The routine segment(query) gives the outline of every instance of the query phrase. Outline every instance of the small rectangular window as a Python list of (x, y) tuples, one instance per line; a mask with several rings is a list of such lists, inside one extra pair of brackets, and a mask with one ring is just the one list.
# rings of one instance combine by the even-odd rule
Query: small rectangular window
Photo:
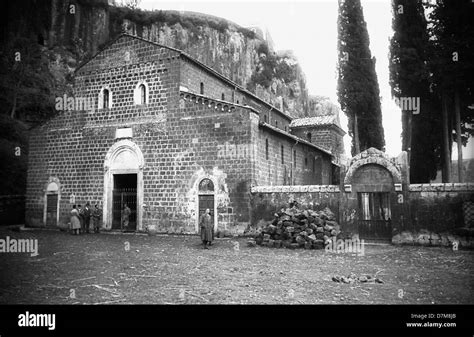
[(281, 163), (284, 164), (284, 147), (285, 146), (281, 145)]
[(200, 94), (204, 94), (204, 84), (202, 81), (200, 84)]
[(264, 122), (267, 123), (267, 115), (264, 115)]
[(268, 139), (265, 140), (265, 144), (266, 160), (270, 159), (269, 158), (269, 143)]
[(226, 94), (222, 93), (221, 100), (225, 100), (225, 95)]
[(293, 160), (293, 164), (296, 168), (296, 162), (297, 158), (296, 154), (296, 150), (294, 150), (293, 156), (294, 156)]

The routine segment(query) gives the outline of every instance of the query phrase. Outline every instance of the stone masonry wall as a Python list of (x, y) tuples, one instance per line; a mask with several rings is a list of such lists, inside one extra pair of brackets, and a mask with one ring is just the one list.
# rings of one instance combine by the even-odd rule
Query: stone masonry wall
[[(336, 156), (338, 156), (344, 152), (343, 136), (342, 136), (331, 126), (325, 125), (327, 126), (309, 127), (300, 127), (292, 129), (292, 133), (299, 137), (309, 141), (328, 150)], [(311, 133), (311, 140), (309, 140), (307, 136), (308, 132)]]
[[(256, 185), (306, 185), (327, 184), (331, 182), (330, 159), (328, 155), (307, 145), (299, 143), (295, 145), (295, 141), (286, 137), (278, 135), (273, 131), (261, 127), (258, 134), (258, 138), (256, 142), (258, 151), (257, 159), (256, 180)], [(266, 154), (266, 143), (268, 140), (268, 160)], [(294, 160), (294, 151), (296, 151), (296, 163)], [(282, 145), (284, 161), (282, 161)]]
[[(391, 192), (392, 224), (393, 236), (403, 232), (418, 233), (436, 233), (451, 232), (458, 233), (458, 229), (467, 225), (464, 223), (462, 206), (465, 201), (474, 202), (474, 184), (411, 184), (406, 192)], [(257, 186), (252, 188), (251, 210), (251, 225), (255, 227), (262, 221), (272, 220), (274, 213), (296, 201), (300, 207), (318, 210), (328, 206), (336, 215), (342, 231), (351, 234), (358, 234), (357, 221), (359, 214), (357, 199), (353, 193), (346, 193), (336, 185), (310, 185), (308, 186)]]
[(320, 185), (296, 186), (257, 186), (252, 188), (252, 196), (251, 203), (252, 207), (251, 218), (251, 225), (257, 228), (260, 221), (269, 221), (273, 219), (274, 213), (279, 211), (283, 208), (287, 208), (292, 203), (296, 201), (299, 207), (306, 209), (320, 210), (329, 207), (335, 213), (337, 222), (341, 221), (342, 214), (340, 214), (340, 204), (343, 203), (342, 196), (338, 185)]
[[(85, 204), (86, 200), (103, 206), (104, 172), (104, 161), (108, 150), (115, 143), (115, 130), (120, 127), (131, 127), (133, 131), (133, 141), (142, 149), (147, 161), (152, 156), (158, 159), (157, 167), (171, 160), (165, 156), (155, 156), (155, 153), (165, 148), (168, 136), (167, 129), (167, 115), (178, 106), (178, 88), (179, 78), (177, 53), (165, 48), (159, 48), (141, 40), (126, 37), (122, 37), (107, 49), (82, 67), (76, 74), (75, 97), (92, 97), (96, 105), (100, 89), (105, 86), (109, 87), (112, 96), (113, 106), (108, 109), (96, 109), (92, 111), (64, 111), (48, 122), (32, 131), (30, 136), (31, 152), (29, 157), (26, 214), (27, 223), (31, 225), (42, 225), (45, 191), (48, 181), (56, 179), (60, 186), (60, 208), (59, 223), (68, 223), (71, 208), (70, 196), (75, 195), (75, 204)], [(150, 89), (149, 104), (143, 106), (133, 105), (133, 89), (139, 80), (146, 80)]]
[(409, 185), (409, 214), (408, 225), (400, 230), (409, 230), (414, 231), (427, 230), (435, 232), (440, 232), (455, 228), (464, 227), (463, 210), (462, 208), (463, 202), (468, 201), (474, 202), (474, 184), (461, 184), (457, 183), (451, 184), (441, 184), (413, 184)]
[(222, 100), (222, 94), (224, 94), (224, 101), (239, 104), (244, 106), (247, 105), (260, 112), (260, 118), (263, 122), (266, 120), (271, 124), (283, 130), (288, 130), (290, 119), (284, 116), (277, 111), (270, 108), (262, 102), (257, 100), (252, 96), (234, 87), (230, 83), (218, 78), (207, 71), (182, 57), (181, 72), (181, 85), (187, 88), (191, 93), (200, 94), (201, 82), (204, 84), (204, 95), (218, 100)]

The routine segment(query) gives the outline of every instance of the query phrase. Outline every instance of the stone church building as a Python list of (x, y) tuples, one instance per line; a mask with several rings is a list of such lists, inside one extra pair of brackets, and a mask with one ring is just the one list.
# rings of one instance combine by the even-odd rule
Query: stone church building
[[(342, 151), (343, 132), (337, 119), (324, 116), (295, 119), (183, 52), (124, 33), (76, 70), (74, 92), (75, 108), (62, 110), (53, 118), (31, 131), (26, 206), (26, 221), (31, 226), (60, 226), (68, 223), (72, 204), (98, 204), (103, 212), (103, 230), (123, 230), (120, 218), (121, 210), (126, 202), (132, 210), (129, 231), (145, 231), (148, 225), (155, 224), (160, 232), (177, 233), (197, 233), (199, 215), (209, 207), (216, 229), (241, 234), (251, 222), (251, 189), (256, 186), (283, 185), (324, 185), (339, 184), (338, 159)], [(77, 105), (79, 99), (93, 101), (86, 109)]]

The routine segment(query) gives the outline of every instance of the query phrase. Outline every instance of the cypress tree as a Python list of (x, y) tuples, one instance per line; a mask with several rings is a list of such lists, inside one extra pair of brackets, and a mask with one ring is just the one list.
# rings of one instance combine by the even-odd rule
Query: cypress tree
[[(429, 17), (430, 31), (430, 36), (434, 46), (430, 62), (433, 78), (433, 87), (438, 97), (443, 97), (443, 104), (445, 108), (443, 126), (445, 130), (443, 146), (443, 182), (451, 182), (450, 172), (452, 137), (454, 131), (458, 145), (459, 159), (462, 160), (462, 149), (461, 144), (466, 142), (470, 135), (474, 134), (472, 126), (474, 121), (474, 114), (472, 108), (474, 102), (474, 2), (470, 0), (438, 0), (435, 4), (430, 6), (431, 10)], [(461, 161), (458, 167), (462, 167)], [(463, 176), (461, 170), (459, 176)]]
[(392, 26), (394, 33), (390, 42), (390, 82), (393, 97), (400, 102), (407, 99), (419, 100), (419, 106), (417, 111), (402, 108), (402, 150), (408, 152), (410, 165), (410, 183), (427, 183), (436, 177), (437, 169), (440, 165), (441, 142), (440, 103), (430, 90), (431, 81), (428, 60), (430, 56), (430, 45), (425, 15), (422, 0), (392, 0)]
[(339, 102), (349, 121), (349, 134), (352, 138), (352, 155), (371, 147), (383, 150), (385, 145), (380, 102), (380, 93), (375, 68), (375, 58), (372, 58), (369, 46), (369, 36), (361, 5), (360, 0), (339, 0), (338, 31), (338, 94)]

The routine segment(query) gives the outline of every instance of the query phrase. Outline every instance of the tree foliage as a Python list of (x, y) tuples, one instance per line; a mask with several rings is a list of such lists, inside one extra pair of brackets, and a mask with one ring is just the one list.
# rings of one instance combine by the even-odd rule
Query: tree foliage
[(385, 145), (380, 102), (380, 93), (375, 68), (375, 58), (372, 58), (369, 46), (369, 37), (361, 6), (360, 0), (339, 0), (338, 30), (338, 95), (340, 106), (349, 119), (349, 134), (352, 138), (352, 155), (356, 155), (355, 118), (357, 116), (358, 131), (360, 147), (360, 152), (372, 146), (383, 151)]
[[(436, 4), (430, 6), (429, 22), (430, 26), (429, 32), (433, 43), (433, 51), (429, 58), (433, 75), (433, 89), (439, 98), (444, 91), (450, 98), (450, 106), (453, 106), (452, 99), (455, 92), (459, 92), (461, 103), (461, 120), (462, 140), (465, 145), (469, 136), (474, 134), (474, 111), (468, 107), (474, 105), (474, 2), (470, 0), (438, 0)], [(455, 132), (454, 117), (454, 109), (450, 109), (449, 118), (449, 128)]]
[(398, 99), (411, 97), (420, 99), (419, 113), (414, 115), (412, 111), (402, 111), (402, 150), (410, 152), (410, 181), (414, 183), (427, 183), (436, 177), (437, 170), (440, 166), (442, 142), (440, 119), (440, 102), (430, 89), (432, 80), (428, 62), (431, 52), (426, 20), (422, 0), (392, 0), (392, 12), (393, 16), (392, 25), (394, 34), (390, 42), (390, 84), (392, 88), (392, 95)]
[[(455, 130), (453, 97), (455, 92), (459, 93), (461, 101), (462, 140), (465, 144), (472, 130), (474, 112), (467, 107), (473, 104), (474, 60), (474, 4), (469, 0), (439, 0), (435, 3), (418, 0), (392, 0), (393, 19), (392, 24), (394, 32), (390, 47), (390, 81), (393, 97), (420, 97), (420, 109), (419, 114), (411, 116), (411, 112), (402, 112), (402, 150), (408, 150), (411, 145), (410, 166), (410, 181), (414, 183), (425, 183), (435, 178), (437, 169), (441, 168), (443, 153), (442, 120), (441, 116), (442, 96), (446, 95), (449, 109), (448, 118), (448, 132), (451, 136)], [(451, 149), (453, 139), (450, 135), (448, 149)]]

